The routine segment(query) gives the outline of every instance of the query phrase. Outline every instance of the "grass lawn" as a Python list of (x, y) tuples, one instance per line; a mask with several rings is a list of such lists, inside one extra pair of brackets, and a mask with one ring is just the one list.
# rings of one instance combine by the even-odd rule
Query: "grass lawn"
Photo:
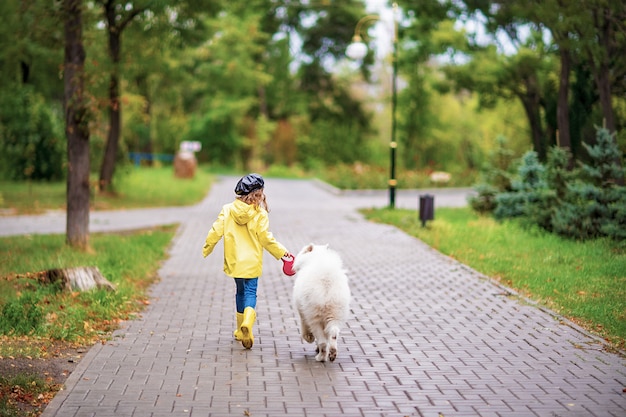
[[(146, 290), (157, 278), (156, 272), (167, 255), (167, 249), (177, 227), (171, 226), (120, 234), (90, 234), (90, 250), (86, 252), (72, 250), (65, 243), (65, 235), (37, 235), (0, 238), (0, 416), (36, 416), (60, 388), (68, 372), (61, 374), (55, 366), (69, 367), (67, 358), (73, 358), (94, 343), (108, 338), (121, 320), (130, 319), (149, 303)], [(171, 167), (151, 168), (133, 168), (129, 172), (116, 178), (116, 194), (93, 194), (91, 206), (95, 209), (113, 209), (196, 204), (205, 197), (214, 178), (205, 168), (197, 169), (195, 179), (174, 179)], [(0, 182), (0, 210), (11, 213), (39, 213), (47, 209), (65, 209), (65, 183)], [(57, 285), (43, 284), (39, 271), (76, 266), (97, 266), (104, 276), (118, 287), (114, 293), (101, 289), (85, 292), (65, 292)]]
[[(92, 234), (90, 238), (91, 252), (78, 252), (65, 245), (65, 235), (38, 235), (0, 238), (0, 416), (36, 416), (55, 395), (69, 373), (58, 369), (69, 369), (68, 358), (74, 358), (77, 352), (85, 351), (82, 346), (88, 347), (109, 337), (120, 321), (130, 319), (149, 303), (146, 290), (157, 278), (156, 273), (177, 227), (170, 226), (120, 235), (112, 234)], [(98, 289), (85, 292), (63, 291), (60, 286), (42, 283), (38, 271), (75, 266), (97, 266), (105, 277), (118, 287), (114, 292)]]
[[(172, 166), (151, 167), (124, 167), (122, 172), (114, 179), (115, 193), (101, 193), (97, 191), (95, 185), (97, 181), (97, 177), (92, 177), (92, 188), (91, 205), (94, 210), (107, 210), (165, 206), (183, 206), (198, 203), (206, 194), (214, 177), (203, 167), (199, 167), (194, 178), (190, 179), (181, 179), (174, 177)], [(66, 185), (65, 181), (57, 182), (30, 182), (0, 181), (0, 209), (13, 214), (33, 214), (40, 213), (46, 210), (65, 209), (66, 203)]]
[(599, 240), (583, 242), (568, 240), (537, 230), (529, 230), (512, 221), (500, 223), (489, 217), (481, 217), (469, 209), (439, 208), (436, 212), (434, 221), (427, 223), (427, 227), (422, 228), (416, 211), (379, 209), (363, 211), (369, 219), (394, 225), (425, 242), (441, 252), (492, 278), (568, 318), (605, 339), (619, 349), (626, 349), (626, 248), (610, 240)]
[[(47, 341), (56, 340), (90, 344), (102, 337), (115, 327), (118, 321), (128, 319), (147, 302), (145, 291), (156, 278), (156, 272), (161, 262), (165, 258), (167, 248), (175, 230), (174, 226), (122, 234), (90, 234), (91, 250), (87, 252), (75, 251), (65, 244), (65, 235), (38, 235), (0, 238), (0, 251), (2, 258), (0, 265), (0, 333), (4, 339), (0, 345), (0, 356), (14, 356), (19, 355), (38, 356), (38, 345), (45, 346)], [(42, 283), (38, 272), (50, 269), (74, 267), (78, 266), (97, 266), (104, 276), (118, 288), (115, 292), (100, 289), (86, 292), (64, 292), (56, 285)], [(33, 344), (24, 344), (22, 336), (31, 336)]]
[[(90, 251), (84, 252), (73, 250), (65, 244), (65, 235), (32, 235), (0, 238), (0, 335), (38, 338), (86, 343), (115, 327), (116, 320), (127, 318), (139, 302), (145, 302), (143, 291), (153, 280), (160, 261), (164, 258), (174, 230), (173, 227), (120, 234), (90, 234)], [(194, 179), (179, 179), (174, 177), (171, 167), (147, 168), (132, 168), (128, 174), (119, 176), (116, 186), (119, 191), (114, 195), (97, 195), (92, 200), (96, 207), (112, 209), (120, 208), (187, 205), (199, 202), (208, 192), (214, 176), (199, 168)], [(101, 290), (78, 294), (70, 294), (40, 283), (38, 272), (51, 269), (96, 265), (105, 277), (119, 287), (114, 294)], [(37, 208), (61, 208), (65, 201), (65, 193), (57, 183), (23, 183), (3, 183), (4, 204), (9, 203), (19, 211), (29, 211), (28, 205), (24, 200), (35, 200)], [(5, 352), (11, 345), (4, 342), (0, 348), (0, 355), (28, 354), (23, 352)]]

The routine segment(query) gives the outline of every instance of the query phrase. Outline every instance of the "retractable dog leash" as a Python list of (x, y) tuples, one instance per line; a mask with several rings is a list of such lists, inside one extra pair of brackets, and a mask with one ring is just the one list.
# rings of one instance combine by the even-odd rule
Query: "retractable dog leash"
[(295, 260), (295, 256), (284, 256), (280, 259), (283, 261), (283, 273), (289, 276), (291, 276), (295, 275), (296, 271), (293, 270), (293, 265)]

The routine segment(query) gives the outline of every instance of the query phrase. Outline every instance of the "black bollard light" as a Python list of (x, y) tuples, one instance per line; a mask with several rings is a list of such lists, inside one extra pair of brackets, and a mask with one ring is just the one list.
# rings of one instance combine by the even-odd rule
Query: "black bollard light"
[(419, 218), (422, 223), (422, 227), (425, 227), (426, 221), (434, 219), (434, 196), (429, 194), (419, 195)]

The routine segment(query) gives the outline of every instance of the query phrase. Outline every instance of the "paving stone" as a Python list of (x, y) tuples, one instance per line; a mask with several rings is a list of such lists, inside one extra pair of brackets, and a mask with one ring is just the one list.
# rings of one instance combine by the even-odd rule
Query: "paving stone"
[[(310, 181), (266, 179), (272, 233), (295, 254), (307, 243), (327, 243), (341, 254), (348, 271), (353, 295), (350, 320), (340, 334), (338, 359), (332, 363), (316, 363), (314, 346), (300, 340), (299, 320), (290, 303), (293, 279), (282, 274), (282, 264), (265, 253), (263, 274), (259, 281), (255, 345), (247, 351), (231, 337), (235, 326), (234, 283), (222, 273), (221, 242), (206, 260), (200, 256), (204, 238), (223, 204), (232, 200), (236, 178), (226, 177), (214, 185), (208, 197), (200, 205), (176, 210), (133, 212), (125, 221), (110, 213), (98, 214), (99, 228), (132, 228), (132, 219), (143, 218), (141, 224), (180, 221), (180, 226), (159, 273), (161, 280), (149, 291), (153, 302), (136, 319), (123, 324), (109, 343), (91, 348), (67, 381), (67, 389), (59, 393), (44, 412), (43, 417), (92, 416), (244, 416), (400, 416), (626, 416), (626, 362), (620, 356), (604, 351), (601, 343), (576, 326), (528, 303), (509, 296), (510, 291), (393, 227), (365, 221), (357, 208), (386, 205), (384, 193), (332, 193)], [(458, 193), (447, 191), (436, 196), (436, 200), (459, 206)], [(400, 205), (417, 207), (417, 194), (399, 193)]]

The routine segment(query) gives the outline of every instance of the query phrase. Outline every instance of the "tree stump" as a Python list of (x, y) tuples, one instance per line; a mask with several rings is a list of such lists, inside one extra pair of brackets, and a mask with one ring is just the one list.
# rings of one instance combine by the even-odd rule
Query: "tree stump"
[(193, 152), (180, 151), (176, 154), (174, 160), (174, 173), (176, 178), (194, 178), (197, 165), (197, 161)]
[(104, 288), (110, 291), (115, 291), (116, 287), (104, 277), (97, 267), (77, 267), (73, 268), (51, 269), (43, 272), (43, 281), (49, 283), (54, 283), (61, 281), (65, 289), (69, 291), (87, 291), (96, 288)]

